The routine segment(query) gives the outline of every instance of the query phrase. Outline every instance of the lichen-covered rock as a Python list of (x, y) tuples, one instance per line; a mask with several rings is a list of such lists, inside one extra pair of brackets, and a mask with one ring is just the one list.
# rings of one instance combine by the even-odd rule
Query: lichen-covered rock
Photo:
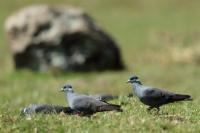
[(6, 20), (5, 27), (11, 50), (13, 55), (16, 68), (29, 68), (33, 70), (40, 71), (46, 71), (50, 69), (55, 68), (59, 70), (70, 71), (81, 71), (100, 70), (104, 70), (111, 69), (118, 70), (123, 68), (123, 66), (120, 55), (120, 52), (115, 42), (98, 26), (95, 23), (84, 11), (70, 7), (41, 5), (36, 6), (31, 6), (23, 9), (16, 13), (11, 16)]

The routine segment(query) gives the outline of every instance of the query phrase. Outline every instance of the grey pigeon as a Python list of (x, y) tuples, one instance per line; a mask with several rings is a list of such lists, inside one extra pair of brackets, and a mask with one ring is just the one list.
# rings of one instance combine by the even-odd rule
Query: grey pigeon
[(126, 82), (132, 84), (133, 88), (133, 90), (136, 95), (140, 100), (142, 103), (149, 106), (148, 110), (150, 111), (152, 109), (156, 107), (158, 112), (160, 109), (159, 107), (166, 104), (175, 102), (179, 101), (188, 100), (192, 100), (191, 96), (189, 95), (173, 93), (165, 90), (163, 90), (156, 88), (145, 86), (142, 84), (137, 76), (133, 76)]
[(57, 105), (45, 104), (30, 104), (30, 105), (26, 107), (21, 110), (21, 115), (30, 115), (38, 113), (50, 114), (53, 113), (57, 114), (62, 112), (66, 114), (73, 114), (74, 112), (70, 107), (66, 107)]
[(102, 101), (109, 101), (115, 99), (119, 98), (117, 97), (119, 96), (108, 94), (97, 94), (93, 95), (89, 95), (89, 96), (94, 98), (95, 99)]
[(69, 106), (69, 107), (77, 112), (79, 112), (80, 115), (91, 115), (97, 112), (110, 111), (120, 111), (121, 113), (122, 109), (121, 110), (120, 105), (111, 104), (104, 101), (99, 100), (94, 98), (87, 95), (75, 93), (71, 85), (65, 84), (61, 89), (65, 94), (65, 96), (68, 102)]

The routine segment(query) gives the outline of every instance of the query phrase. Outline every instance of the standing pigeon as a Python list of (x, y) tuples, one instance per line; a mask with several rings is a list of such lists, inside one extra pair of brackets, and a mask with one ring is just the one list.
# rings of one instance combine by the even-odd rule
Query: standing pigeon
[(140, 101), (146, 105), (148, 105), (149, 106), (148, 111), (149, 111), (154, 108), (157, 108), (158, 113), (159, 111), (159, 107), (165, 104), (171, 103), (179, 101), (188, 100), (192, 100), (190, 95), (178, 94), (156, 88), (154, 88), (142, 85), (142, 84), (137, 76), (133, 76), (126, 82), (132, 84), (133, 88), (133, 90), (135, 93), (138, 98), (139, 96)]
[(97, 112), (110, 111), (119, 111), (121, 112), (122, 110), (119, 105), (110, 104), (104, 101), (98, 100), (94, 98), (87, 95), (74, 93), (73, 89), (71, 85), (65, 84), (61, 89), (65, 94), (65, 96), (68, 102), (70, 108), (76, 111), (77, 113), (78, 111), (80, 115), (91, 115)]

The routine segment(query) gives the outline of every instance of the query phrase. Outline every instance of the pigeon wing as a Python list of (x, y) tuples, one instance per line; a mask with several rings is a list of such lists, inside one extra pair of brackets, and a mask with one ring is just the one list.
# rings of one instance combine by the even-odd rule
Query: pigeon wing
[(164, 104), (166, 104), (172, 102), (172, 99), (174, 94), (170, 92), (163, 90), (155, 88), (150, 88), (146, 90), (143, 93), (143, 98), (142, 96), (141, 100), (143, 103), (152, 107), (158, 107)]
[(169, 97), (173, 95), (173, 93), (163, 90), (156, 88), (151, 88), (144, 91), (144, 97), (150, 98), (157, 99), (157, 100)]

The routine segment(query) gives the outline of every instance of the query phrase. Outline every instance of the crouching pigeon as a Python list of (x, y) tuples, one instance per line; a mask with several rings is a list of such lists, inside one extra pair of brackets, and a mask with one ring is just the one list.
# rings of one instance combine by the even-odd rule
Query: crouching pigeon
[(66, 107), (57, 105), (45, 104), (30, 104), (30, 105), (22, 109), (21, 110), (21, 115), (30, 115), (38, 113), (51, 114), (53, 113), (58, 114), (62, 112), (66, 114), (73, 114), (74, 112), (70, 107)]
[(150, 111), (151, 109), (156, 108), (159, 113), (160, 106), (170, 103), (176, 102), (179, 101), (192, 100), (191, 96), (189, 95), (173, 93), (165, 90), (163, 90), (156, 88), (145, 86), (142, 84), (137, 76), (133, 76), (126, 82), (132, 84), (133, 90), (135, 93), (138, 98), (139, 96), (140, 101), (144, 104), (149, 106), (148, 110)]
[(111, 104), (101, 100), (102, 99), (96, 99), (93, 97), (87, 95), (75, 93), (71, 85), (65, 84), (61, 89), (61, 91), (65, 93), (65, 96), (68, 102), (70, 108), (76, 111), (77, 113), (78, 111), (80, 115), (91, 115), (98, 112), (109, 111), (117, 111), (122, 112), (120, 105)]

